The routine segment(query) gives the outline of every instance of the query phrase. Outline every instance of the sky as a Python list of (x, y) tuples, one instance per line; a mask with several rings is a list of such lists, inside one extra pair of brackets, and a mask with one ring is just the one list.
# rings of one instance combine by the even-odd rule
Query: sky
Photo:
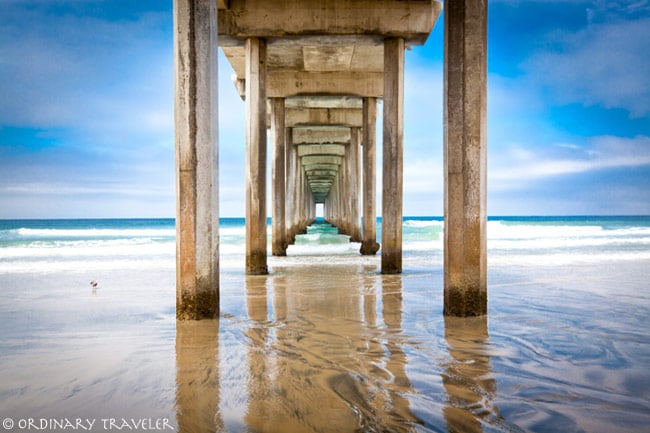
[[(175, 211), (172, 0), (0, 0), (0, 218), (174, 217)], [(488, 36), (488, 215), (650, 215), (650, 0), (489, 0)], [(442, 15), (426, 43), (406, 52), (404, 142), (404, 215), (443, 215), (443, 20)], [(230, 82), (232, 71), (221, 52), (219, 58), (219, 176), (220, 216), (227, 217), (244, 216), (244, 106)]]

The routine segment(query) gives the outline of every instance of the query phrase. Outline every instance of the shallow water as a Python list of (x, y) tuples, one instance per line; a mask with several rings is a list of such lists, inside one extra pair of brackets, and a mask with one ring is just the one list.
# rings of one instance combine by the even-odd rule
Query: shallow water
[[(454, 319), (442, 317), (442, 250), (425, 251), (407, 242), (402, 275), (379, 275), (379, 257), (359, 257), (355, 252), (359, 246), (345, 242), (316, 246), (322, 239), (305, 238), (290, 248), (288, 257), (270, 257), (271, 276), (244, 276), (243, 257), (236, 247), (221, 260), (221, 316), (216, 320), (177, 323), (174, 317), (175, 284), (173, 250), (164, 242), (153, 267), (147, 267), (150, 257), (107, 254), (106, 260), (94, 256), (85, 262), (68, 248), (62, 259), (42, 253), (13, 258), (17, 271), (9, 271), (9, 258), (0, 263), (0, 316), (3, 328), (0, 340), (0, 417), (18, 422), (25, 419), (96, 418), (95, 431), (104, 431), (101, 420), (131, 418), (165, 419), (180, 432), (522, 432), (647, 432), (650, 426), (650, 288), (650, 271), (643, 247), (627, 245), (617, 254), (584, 249), (580, 256), (566, 250), (550, 251), (491, 248), (488, 318)], [(94, 278), (101, 284), (95, 291), (87, 283)], [(426, 229), (427, 223), (418, 223), (416, 230)], [(563, 262), (559, 255), (574, 257)]]

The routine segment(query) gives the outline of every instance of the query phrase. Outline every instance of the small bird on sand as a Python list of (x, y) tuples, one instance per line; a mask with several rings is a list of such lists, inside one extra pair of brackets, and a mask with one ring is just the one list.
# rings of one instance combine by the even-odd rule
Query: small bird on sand
[(96, 280), (92, 280), (90, 283), (90, 284), (93, 289), (97, 289), (98, 287), (98, 282)]

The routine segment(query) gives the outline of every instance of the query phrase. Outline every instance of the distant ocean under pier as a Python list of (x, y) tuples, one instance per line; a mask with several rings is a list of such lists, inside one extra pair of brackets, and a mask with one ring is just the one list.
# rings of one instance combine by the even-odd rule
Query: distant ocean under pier
[[(276, 432), (356, 431), (615, 432), (648, 432), (650, 422), (650, 216), (493, 217), (488, 220), (488, 319), (449, 320), (442, 316), (444, 223), (440, 217), (405, 217), (403, 223), (403, 275), (380, 275), (380, 256), (359, 256), (359, 246), (320, 221), (288, 248), (288, 257), (269, 257), (270, 276), (244, 276), (245, 233), (244, 218), (220, 219), (221, 314), (219, 320), (177, 324), (175, 317), (175, 232), (174, 219), (0, 220), (0, 417), (16, 424), (25, 419), (96, 418), (95, 431), (103, 431), (99, 419), (163, 418), (180, 431)], [(381, 243), (381, 219), (377, 239)]]

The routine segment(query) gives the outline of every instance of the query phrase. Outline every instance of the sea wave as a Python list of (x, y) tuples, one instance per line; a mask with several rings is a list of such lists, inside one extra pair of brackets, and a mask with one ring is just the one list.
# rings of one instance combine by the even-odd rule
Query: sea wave
[(136, 242), (132, 240), (123, 240), (121, 241), (98, 241), (56, 242), (48, 244), (38, 243), (0, 248), (0, 259), (7, 260), (26, 258), (36, 259), (43, 258), (61, 259), (74, 257), (85, 258), (91, 260), (96, 257), (148, 257), (175, 254), (175, 242)]
[(175, 228), (145, 229), (140, 228), (100, 229), (91, 228), (79, 229), (42, 229), (20, 228), (15, 231), (19, 236), (34, 238), (72, 238), (76, 237), (91, 238), (120, 237), (128, 238), (143, 237), (175, 237)]
[(444, 222), (439, 220), (406, 220), (403, 222), (403, 226), (408, 228), (411, 227), (417, 228), (430, 227), (444, 227)]
[(576, 238), (599, 237), (623, 237), (650, 236), (650, 227), (645, 227), (605, 228), (599, 225), (547, 225), (525, 224), (515, 224), (505, 223), (501, 221), (488, 221), (487, 232), (488, 238), (497, 239), (528, 239), (551, 238)]
[(68, 272), (87, 272), (93, 270), (113, 271), (116, 270), (143, 270), (166, 269), (173, 270), (175, 265), (174, 257), (169, 255), (168, 259), (162, 260), (158, 258), (141, 258), (135, 259), (132, 257), (114, 258), (110, 259), (102, 258), (78, 258), (67, 260), (54, 261), (46, 260), (13, 260), (9, 262), (0, 261), (0, 274), (14, 274), (37, 273), (59, 272), (63, 271)]

